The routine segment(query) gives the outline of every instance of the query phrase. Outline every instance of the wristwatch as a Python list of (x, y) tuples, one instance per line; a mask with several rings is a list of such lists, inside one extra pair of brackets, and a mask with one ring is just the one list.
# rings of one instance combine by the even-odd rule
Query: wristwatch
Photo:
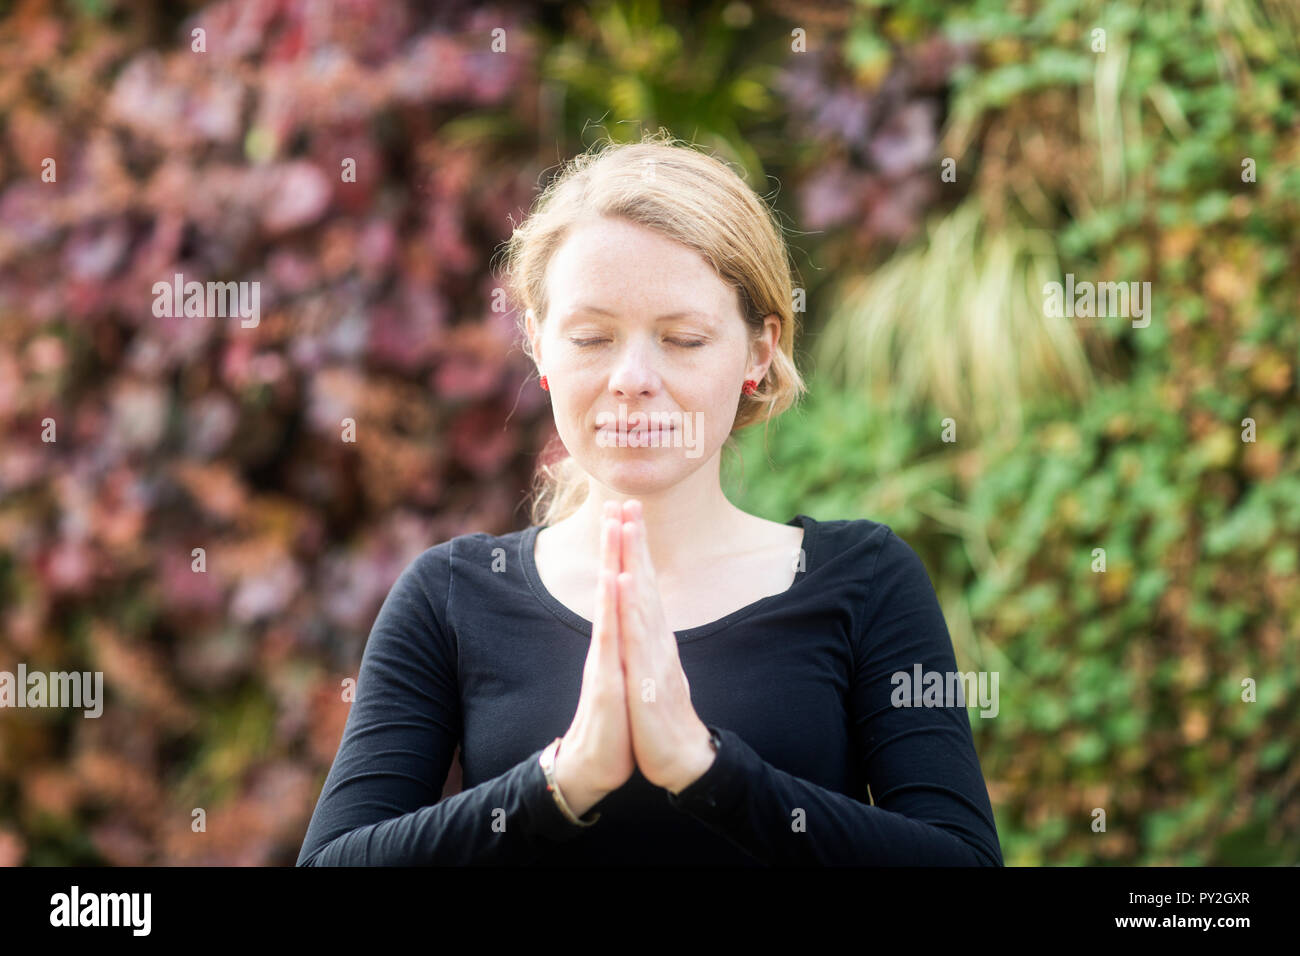
[(541, 752), (539, 762), (544, 773), (548, 790), (552, 795), (562, 814), (571, 822), (580, 826), (591, 826), (599, 819), (600, 813), (596, 813), (588, 819), (581, 819), (576, 816), (565, 800), (559, 788), (554, 775), (556, 758), (562, 738), (558, 737)]

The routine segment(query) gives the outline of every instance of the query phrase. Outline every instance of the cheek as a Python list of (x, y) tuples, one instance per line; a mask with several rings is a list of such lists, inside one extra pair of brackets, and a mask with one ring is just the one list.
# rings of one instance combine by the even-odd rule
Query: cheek
[(683, 409), (701, 412), (695, 417), (697, 438), (712, 448), (720, 447), (729, 436), (736, 412), (737, 400), (721, 382), (711, 383), (707, 391), (695, 390), (682, 404)]
[(594, 389), (602, 387), (605, 370), (604, 363), (598, 353), (599, 349), (584, 350), (563, 343), (553, 351), (549, 367), (554, 370), (554, 376), (564, 383), (568, 392), (575, 396), (586, 396)]

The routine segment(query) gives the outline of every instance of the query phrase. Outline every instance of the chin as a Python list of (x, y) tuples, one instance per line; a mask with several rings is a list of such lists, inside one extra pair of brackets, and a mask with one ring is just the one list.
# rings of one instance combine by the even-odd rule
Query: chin
[(681, 461), (656, 460), (645, 458), (638, 460), (612, 461), (602, 457), (597, 467), (589, 468), (584, 465), (584, 469), (598, 481), (614, 491), (631, 496), (646, 495), (661, 491), (676, 485), (689, 475), (694, 469), (683, 466)]

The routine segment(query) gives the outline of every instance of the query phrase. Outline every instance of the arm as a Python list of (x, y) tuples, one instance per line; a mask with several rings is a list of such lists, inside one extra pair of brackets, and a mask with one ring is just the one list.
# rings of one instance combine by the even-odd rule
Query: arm
[[(876, 806), (819, 786), (771, 766), (731, 730), (714, 727), (722, 742), (712, 767), (669, 802), (702, 821), (762, 862), (777, 865), (1003, 865), (991, 809), (964, 706), (896, 707), (890, 703), (896, 688), (890, 677), (900, 671), (912, 676), (915, 663), (924, 671), (956, 672), (955, 656), (941, 610), (923, 565), (910, 547), (886, 528), (874, 561), (870, 590), (873, 597), (855, 651), (855, 674), (847, 702), (858, 751)], [(804, 829), (795, 828), (801, 815)]]
[(535, 858), (552, 842), (570, 839), (584, 829), (566, 820), (547, 791), (538, 751), (500, 776), (445, 799), (439, 800), (461, 731), (456, 647), (433, 608), (445, 609), (450, 577), (450, 546), (427, 550), (404, 570), (382, 605), (363, 652), (357, 687), (340, 746), (309, 825), (297, 865), (447, 865), (523, 863)]

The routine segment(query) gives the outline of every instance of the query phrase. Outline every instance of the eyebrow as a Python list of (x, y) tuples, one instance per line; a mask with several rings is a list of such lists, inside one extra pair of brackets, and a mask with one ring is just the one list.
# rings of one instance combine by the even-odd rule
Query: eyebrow
[[(663, 314), (657, 317), (655, 321), (664, 321), (674, 319), (695, 317), (712, 320), (713, 316), (700, 310), (686, 309)], [(616, 316), (616, 313), (598, 306), (586, 304), (581, 304), (576, 306), (570, 311), (570, 315), (582, 312), (590, 312), (612, 317)]]

